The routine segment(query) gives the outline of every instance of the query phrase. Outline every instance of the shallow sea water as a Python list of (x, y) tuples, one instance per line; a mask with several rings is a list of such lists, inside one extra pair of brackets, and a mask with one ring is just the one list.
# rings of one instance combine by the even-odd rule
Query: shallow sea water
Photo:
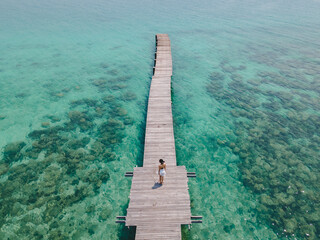
[(189, 181), (192, 215), (203, 215), (203, 224), (193, 224), (191, 231), (183, 226), (183, 239), (320, 239), (320, 233), (320, 157), (320, 43), (320, 1), (223, 1), (106, 1), (35, 1), (3, 0), (0, 4), (0, 149), (0, 239), (134, 239), (134, 230), (128, 230), (115, 223), (116, 216), (126, 215), (131, 180), (124, 177), (125, 172), (142, 163), (144, 134), (148, 93), (152, 72), (156, 33), (168, 33), (172, 43), (173, 64), (172, 95), (177, 158), (178, 163), (197, 173), (197, 178)]

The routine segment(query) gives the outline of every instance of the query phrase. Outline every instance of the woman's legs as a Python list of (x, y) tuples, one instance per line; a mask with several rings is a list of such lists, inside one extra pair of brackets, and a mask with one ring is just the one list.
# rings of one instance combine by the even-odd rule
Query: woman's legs
[(159, 179), (160, 184), (164, 183), (163, 182), (163, 175), (162, 177), (160, 174)]

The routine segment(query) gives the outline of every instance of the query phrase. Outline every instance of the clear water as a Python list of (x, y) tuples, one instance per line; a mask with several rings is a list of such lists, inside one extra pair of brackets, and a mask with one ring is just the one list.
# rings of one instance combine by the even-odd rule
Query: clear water
[(89, 1), (59, 0), (37, 1), (1, 0), (0, 5), (0, 147), (2, 151), (0, 161), (0, 239), (134, 239), (134, 232), (115, 223), (116, 216), (125, 215), (131, 181), (123, 176), (125, 172), (142, 163), (146, 107), (155, 47), (154, 37), (155, 33), (168, 33), (171, 37), (174, 68), (172, 98), (178, 163), (197, 173), (197, 179), (190, 179), (190, 192), (193, 215), (203, 215), (203, 224), (193, 224), (191, 232), (183, 227), (183, 239), (320, 239), (320, 233), (320, 164), (320, 113), (320, 1), (179, 1)]

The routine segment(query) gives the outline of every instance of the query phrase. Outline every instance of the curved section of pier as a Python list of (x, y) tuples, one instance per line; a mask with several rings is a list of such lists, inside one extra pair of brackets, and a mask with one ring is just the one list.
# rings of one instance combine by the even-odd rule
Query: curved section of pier
[[(187, 172), (184, 166), (176, 166), (176, 158), (171, 101), (171, 90), (172, 60), (170, 39), (167, 34), (156, 34), (156, 47), (154, 71), (151, 84), (149, 96), (146, 129), (144, 154), (143, 167), (138, 167), (134, 168), (129, 205), (125, 222), (126, 226), (136, 226), (136, 240), (147, 239), (181, 239), (181, 225), (186, 224), (191, 224), (190, 197), (189, 198)], [(159, 178), (157, 172), (160, 158), (164, 159), (167, 165), (167, 174), (164, 179), (164, 184), (161, 186), (157, 183)]]

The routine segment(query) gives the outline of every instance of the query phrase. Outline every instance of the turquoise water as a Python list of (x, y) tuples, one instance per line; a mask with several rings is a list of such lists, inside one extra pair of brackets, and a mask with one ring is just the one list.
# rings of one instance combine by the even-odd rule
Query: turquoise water
[(134, 233), (115, 223), (116, 216), (125, 215), (131, 181), (123, 176), (125, 172), (142, 163), (146, 109), (155, 47), (154, 34), (168, 33), (172, 42), (173, 63), (172, 94), (177, 157), (178, 163), (197, 173), (197, 178), (189, 181), (192, 215), (203, 215), (203, 224), (194, 224), (190, 232), (184, 226), (183, 239), (320, 239), (320, 233), (320, 155), (320, 43), (320, 1), (314, 1), (181, 1), (60, 1), (37, 1), (1, 0), (0, 6), (0, 147), (2, 151), (0, 161), (0, 239), (134, 239)]

